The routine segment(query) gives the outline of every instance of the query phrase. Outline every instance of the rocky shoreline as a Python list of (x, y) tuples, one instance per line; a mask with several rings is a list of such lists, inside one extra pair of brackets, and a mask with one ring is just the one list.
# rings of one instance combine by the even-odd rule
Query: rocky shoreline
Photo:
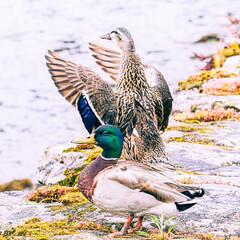
[[(189, 111), (195, 107), (194, 111), (209, 110), (216, 106), (226, 109), (231, 108), (238, 114), (240, 110), (240, 95), (216, 96), (208, 95), (191, 91), (182, 91), (174, 94), (174, 107), (167, 131), (163, 135), (170, 161), (176, 165), (178, 170), (171, 174), (180, 183), (199, 185), (205, 189), (208, 197), (170, 222), (171, 224), (180, 223), (176, 228), (177, 233), (182, 233), (179, 238), (195, 237), (205, 239), (238, 239), (240, 235), (239, 225), (240, 221), (239, 201), (240, 197), (240, 135), (239, 120), (233, 118), (221, 121), (202, 121), (196, 120), (176, 121), (175, 114)], [(0, 232), (0, 239), (8, 239), (12, 238), (19, 239), (26, 238), (28, 231), (22, 226), (25, 230), (14, 236), (18, 226), (32, 218), (36, 228), (40, 222), (69, 221), (69, 216), (80, 221), (90, 221), (112, 229), (119, 228), (119, 223), (123, 223), (125, 219), (102, 211), (96, 208), (89, 203), (65, 204), (60, 202), (40, 203), (29, 201), (26, 196), (29, 192), (27, 189), (22, 191), (8, 191), (0, 193)], [(99, 152), (98, 148), (91, 148), (87, 150), (80, 149), (79, 151), (69, 150), (73, 145), (69, 144), (50, 147), (45, 151), (39, 162), (37, 173), (39, 182), (44, 185), (59, 184), (74, 184), (74, 176), (78, 173), (75, 169), (81, 171), (82, 167), (94, 159)], [(27, 239), (101, 239), (105, 232), (86, 228), (83, 230), (79, 230), (77, 234), (66, 235), (62, 232), (49, 238), (45, 235), (37, 237), (27, 237)], [(239, 56), (236, 64), (236, 57), (234, 57), (235, 68), (227, 62), (228, 69), (230, 69), (239, 75)], [(152, 228), (154, 223), (150, 220), (145, 220), (144, 228)], [(130, 235), (130, 239), (141, 239), (141, 235)], [(70, 179), (66, 182), (66, 176)]]
[[(239, 179), (240, 175), (239, 126), (239, 122), (233, 121), (227, 121), (210, 123), (193, 124), (177, 122), (171, 118), (168, 131), (163, 134), (170, 160), (177, 165), (179, 170), (174, 174), (174, 178), (183, 183), (200, 185), (206, 190), (207, 198), (179, 216), (175, 219), (171, 221), (171, 224), (180, 223), (175, 229), (187, 233), (215, 235), (218, 237), (230, 238), (234, 236), (239, 237), (239, 223), (240, 215), (239, 211), (240, 185)], [(41, 203), (29, 202), (26, 197), (28, 191), (17, 191), (0, 193), (1, 212), (0, 215), (0, 228), (3, 232), (8, 227), (14, 227), (22, 224), (29, 219), (34, 218), (38, 218), (42, 221), (50, 222), (54, 220), (66, 219), (69, 215), (77, 217), (84, 212), (84, 219), (106, 225), (114, 226), (119, 223), (123, 223), (125, 218), (117, 217), (94, 208), (84, 205), (78, 204), (70, 206), (63, 205), (62, 203)], [(74, 146), (70, 145), (54, 146), (47, 149), (39, 162), (38, 173), (39, 181), (47, 185), (52, 184), (64, 179), (64, 171), (67, 169), (74, 169), (82, 166), (88, 155), (93, 150), (89, 150), (78, 152), (63, 152), (63, 150)], [(54, 236), (49, 239), (77, 239), (77, 237), (84, 239), (100, 239), (104, 233), (93, 231), (84, 231), (79, 235)], [(198, 135), (198, 142), (192, 143), (186, 139), (192, 136), (188, 134)], [(144, 222), (144, 227), (149, 228), (153, 228), (153, 223), (149, 220)], [(140, 239), (143, 237), (133, 235), (131, 239)], [(187, 104), (181, 93), (180, 97), (186, 105)], [(182, 107), (180, 100), (177, 100), (178, 105)], [(206, 143), (199, 141), (204, 138)]]

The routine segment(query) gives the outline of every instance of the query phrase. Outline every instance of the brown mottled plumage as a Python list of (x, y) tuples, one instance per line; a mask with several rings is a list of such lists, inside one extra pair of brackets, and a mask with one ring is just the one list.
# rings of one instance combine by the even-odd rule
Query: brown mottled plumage
[[(124, 28), (117, 28), (110, 33), (102, 37), (104, 39), (113, 40), (119, 47), (123, 51), (119, 55), (115, 50), (113, 55), (111, 55), (111, 50), (91, 43), (90, 49), (97, 54), (92, 55), (97, 59), (97, 64), (103, 67), (103, 71), (110, 73), (112, 78), (117, 81), (116, 92), (118, 95), (118, 100), (117, 104), (120, 110), (117, 115), (118, 123), (120, 127), (126, 128), (126, 137), (129, 139), (124, 146), (124, 152), (137, 147), (137, 151), (131, 151), (135, 156), (128, 155), (132, 158), (142, 159), (142, 161), (147, 160), (150, 164), (162, 161), (166, 156), (163, 143), (159, 131), (160, 130), (164, 131), (167, 126), (172, 107), (172, 98), (167, 84), (161, 73), (155, 68), (151, 66), (142, 64), (141, 60), (135, 50), (134, 42), (129, 32)], [(132, 134), (134, 127), (135, 127), (137, 134)], [(113, 68), (117, 73), (112, 72)], [(124, 113), (128, 113), (127, 117)]]
[[(172, 103), (173, 99), (167, 83), (163, 75), (154, 67), (150, 65), (145, 64), (141, 64), (144, 70), (149, 86), (151, 89), (154, 99), (155, 116), (157, 119), (157, 126), (159, 130), (164, 132), (168, 125), (169, 117), (171, 113), (172, 109)], [(89, 43), (91, 47), (88, 48), (96, 54), (91, 55), (96, 59), (96, 63), (100, 66), (104, 72), (108, 73), (113, 80), (117, 82), (120, 65), (121, 59), (121, 54), (118, 52), (105, 47), (90, 43)], [(163, 107), (163, 113), (161, 112)], [(158, 100), (161, 99), (161, 101)]]
[[(163, 111), (162, 96), (160, 85), (155, 86), (156, 78), (153, 83), (148, 83), (146, 77), (146, 65), (143, 65), (139, 57), (136, 53), (133, 41), (130, 37), (130, 34), (126, 34), (127, 37), (124, 41), (125, 47), (123, 47), (121, 55), (117, 52), (107, 48), (102, 49), (91, 43), (93, 52), (97, 53), (94, 57), (99, 60), (96, 62), (102, 67), (104, 71), (110, 74), (113, 79), (117, 80), (117, 84), (114, 90), (97, 74), (89, 68), (78, 65), (64, 58), (53, 52), (49, 51), (50, 56), (45, 56), (48, 61), (47, 65), (54, 81), (61, 95), (74, 106), (77, 107), (85, 125), (89, 133), (93, 132), (97, 127), (103, 124), (111, 124), (117, 126), (122, 132), (124, 136), (124, 156), (126, 160), (136, 161), (162, 168), (168, 168), (173, 169), (174, 167), (168, 162), (161, 137), (158, 131), (165, 129), (163, 122), (169, 117), (163, 117)], [(147, 74), (155, 74), (154, 67), (149, 67)], [(94, 123), (90, 126), (89, 114), (94, 116)], [(82, 107), (87, 101), (87, 115)]]

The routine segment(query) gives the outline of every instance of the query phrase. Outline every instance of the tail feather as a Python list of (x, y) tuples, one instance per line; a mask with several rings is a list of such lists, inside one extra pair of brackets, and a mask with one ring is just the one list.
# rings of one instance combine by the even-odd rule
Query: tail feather
[(200, 199), (204, 196), (205, 192), (204, 189), (201, 188), (195, 189), (182, 192), (181, 193), (186, 196), (190, 198), (190, 200), (182, 202), (175, 202), (175, 204), (180, 213), (182, 211), (183, 211), (193, 206), (198, 202), (202, 200)]
[(197, 197), (198, 199), (198, 197), (202, 197), (205, 193), (204, 189), (201, 188), (197, 189), (196, 190), (194, 189), (193, 191), (189, 190), (188, 191), (180, 192), (191, 199), (193, 199)]
[(175, 203), (177, 208), (179, 212), (183, 211), (195, 205), (197, 203), (184, 203), (186, 204)]

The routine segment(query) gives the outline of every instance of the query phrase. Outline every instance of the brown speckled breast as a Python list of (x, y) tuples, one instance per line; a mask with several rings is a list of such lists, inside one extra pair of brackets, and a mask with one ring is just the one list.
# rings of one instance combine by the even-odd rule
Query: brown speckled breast
[(80, 191), (88, 200), (92, 202), (92, 197), (94, 193), (94, 190), (97, 184), (97, 181), (94, 185), (94, 179), (97, 174), (104, 169), (117, 163), (118, 160), (105, 160), (100, 156), (95, 160), (82, 171), (79, 176), (78, 181), (78, 186)]

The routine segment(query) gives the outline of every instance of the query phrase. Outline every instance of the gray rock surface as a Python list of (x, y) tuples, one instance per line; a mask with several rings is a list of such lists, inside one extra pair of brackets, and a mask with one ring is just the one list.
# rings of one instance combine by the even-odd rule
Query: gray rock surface
[(83, 152), (68, 152), (66, 153), (62, 151), (64, 150), (72, 147), (76, 147), (76, 145), (72, 144), (68, 144), (70, 145), (59, 145), (48, 147), (45, 151), (38, 163), (37, 172), (37, 178), (39, 182), (46, 185), (50, 184), (54, 184), (61, 180), (62, 180), (66, 177), (63, 174), (66, 169), (70, 170), (79, 167), (81, 167), (87, 157), (88, 150), (87, 150)]
[[(239, 236), (240, 234), (239, 228), (240, 220), (239, 202), (240, 194), (239, 187), (220, 184), (202, 184), (201, 186), (206, 190), (207, 198), (188, 210), (178, 215), (177, 218), (171, 221), (170, 226), (174, 223), (180, 223), (176, 228), (187, 233), (192, 231), (196, 234), (203, 233), (211, 233), (218, 236)], [(8, 226), (14, 226), (25, 223), (24, 221), (34, 217), (37, 217), (44, 221), (58, 220), (64, 218), (70, 214), (77, 217), (81, 211), (85, 211), (88, 220), (95, 221), (99, 223), (105, 224), (125, 222), (126, 218), (119, 217), (108, 213), (105, 213), (96, 209), (92, 212), (86, 212), (87, 206), (84, 207), (75, 205), (66, 207), (59, 210), (55, 210), (59, 203), (49, 203), (42, 204), (27, 201), (25, 196), (27, 192), (19, 191), (21, 192), (6, 192), (0, 194), (0, 200), (1, 204), (0, 211), (0, 230), (4, 229)], [(78, 235), (80, 239), (88, 236), (92, 239), (99, 239), (105, 234), (94, 232), (85, 232), (82, 234)], [(144, 226), (148, 228), (153, 228), (153, 223), (145, 218)], [(55, 237), (51, 239), (75, 239), (75, 236), (67, 236), (63, 238), (59, 237)]]
[[(201, 186), (206, 192), (206, 198), (191, 208), (181, 214), (175, 219), (170, 222), (171, 225), (176, 222), (180, 223), (176, 228), (181, 231), (207, 234), (213, 234), (219, 237), (226, 237), (235, 236), (240, 237), (240, 209), (239, 205), (240, 193), (240, 126), (239, 122), (224, 121), (211, 123), (191, 124), (176, 122), (171, 118), (169, 124), (170, 128), (163, 135), (170, 161), (177, 165), (179, 170), (170, 174), (175, 180)], [(97, 208), (92, 208), (91, 204), (64, 206), (59, 203), (36, 203), (27, 201), (26, 197), (27, 191), (21, 191), (17, 192), (8, 192), (0, 193), (0, 232), (10, 226), (16, 226), (31, 218), (37, 217), (44, 221), (50, 221), (65, 218), (69, 215), (76, 216), (83, 216), (83, 218), (103, 224), (110, 224), (113, 226), (119, 222), (124, 223), (127, 219), (107, 213), (101, 211)], [(74, 153), (74, 152), (63, 153), (63, 150), (73, 146), (60, 145), (47, 148), (38, 164), (37, 176), (39, 181), (45, 184), (55, 183), (60, 180), (64, 179), (63, 173), (65, 169), (72, 169), (81, 166), (86, 158), (87, 152)], [(201, 109), (210, 109), (212, 105), (217, 102), (223, 105), (233, 105), (240, 110), (240, 96), (210, 96), (202, 94), (198, 94), (191, 92), (181, 92), (174, 95), (174, 104), (173, 112), (179, 112), (188, 111), (192, 105), (197, 105)], [(102, 239), (102, 233), (90, 232), (85, 231), (79, 235), (65, 236), (56, 236), (51, 239)], [(234, 71), (231, 67), (232, 65), (229, 61), (240, 62), (237, 58), (225, 62), (225, 68)], [(144, 227), (150, 228), (154, 225), (148, 218), (144, 222)]]

